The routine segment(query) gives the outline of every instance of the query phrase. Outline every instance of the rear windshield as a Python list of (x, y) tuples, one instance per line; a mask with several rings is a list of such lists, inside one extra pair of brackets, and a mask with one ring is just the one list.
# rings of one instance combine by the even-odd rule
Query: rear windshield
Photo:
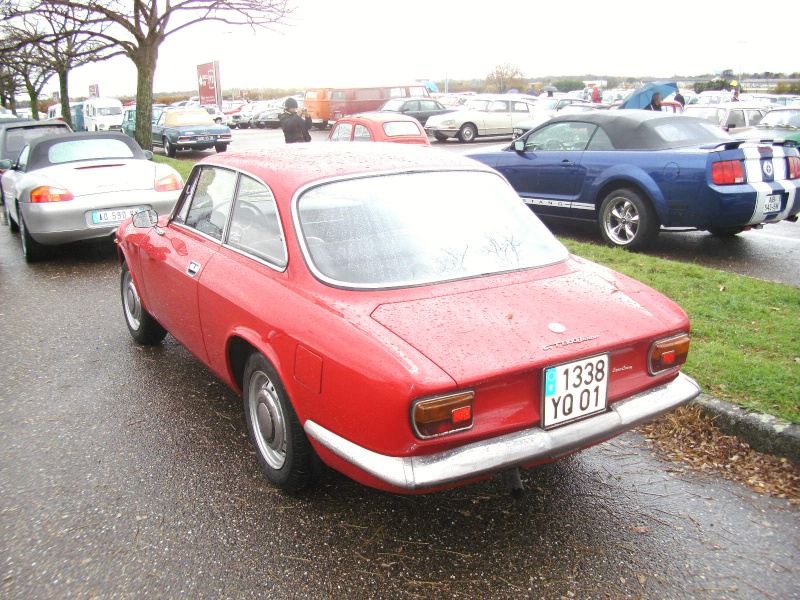
[(676, 147), (694, 145), (700, 145), (731, 140), (731, 136), (718, 126), (708, 122), (688, 120), (681, 122), (675, 121), (654, 125), (654, 129), (657, 135), (669, 145), (666, 147)]
[(393, 121), (391, 122), (387, 122), (383, 124), (383, 130), (388, 137), (422, 135), (416, 123), (405, 121), (406, 122)]
[(324, 281), (349, 287), (376, 288), (418, 285), (539, 267), (565, 260), (569, 254), (502, 178), (492, 173), (465, 171), (440, 171), (396, 174), (337, 181), (311, 188), (300, 197), (296, 206), (296, 217), (312, 271)]
[(51, 164), (57, 164), (76, 161), (112, 158), (130, 158), (134, 156), (130, 147), (121, 140), (113, 139), (85, 139), (57, 143), (50, 147), (48, 153), (48, 159)]
[(59, 133), (66, 133), (71, 130), (64, 124), (60, 125), (44, 125), (32, 127), (18, 128), (11, 128), (7, 130), (3, 150), (3, 158), (16, 158), (23, 147), (33, 140), (44, 135)]

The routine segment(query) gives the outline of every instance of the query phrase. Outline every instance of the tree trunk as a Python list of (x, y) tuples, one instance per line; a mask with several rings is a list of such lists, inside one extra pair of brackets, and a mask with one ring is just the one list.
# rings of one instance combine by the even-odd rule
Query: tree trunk
[(159, 41), (151, 39), (144, 39), (136, 49), (136, 55), (129, 55), (137, 68), (136, 118), (135, 139), (143, 150), (152, 150), (152, 123), (153, 83), (158, 54)]
[(39, 119), (39, 111), (38, 98), (39, 92), (36, 87), (30, 84), (26, 83), (26, 87), (30, 100), (31, 118), (38, 121)]
[(74, 126), (72, 121), (72, 117), (70, 107), (68, 88), (68, 71), (58, 72), (60, 91), (60, 98), (62, 119), (74, 130)]

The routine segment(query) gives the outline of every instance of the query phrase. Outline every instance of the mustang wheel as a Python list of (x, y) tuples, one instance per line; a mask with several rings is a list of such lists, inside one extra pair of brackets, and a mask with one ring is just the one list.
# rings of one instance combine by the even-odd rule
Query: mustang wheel
[(606, 197), (601, 205), (599, 225), (602, 236), (608, 245), (623, 247), (630, 249), (643, 249), (653, 242), (658, 233), (660, 226), (657, 215), (651, 204), (632, 189), (622, 188), (612, 192)]
[(164, 151), (167, 156), (171, 158), (175, 158), (177, 154), (177, 148), (169, 142), (168, 138), (165, 137), (163, 140)]
[(462, 126), (458, 133), (458, 137), (460, 141), (468, 143), (473, 142), (477, 134), (477, 130), (475, 126), (471, 124), (467, 123)]
[(155, 345), (161, 342), (165, 337), (167, 332), (143, 307), (127, 263), (123, 263), (120, 282), (122, 303), (127, 326), (131, 335), (136, 342), (143, 345)]
[(270, 482), (283, 490), (292, 491), (308, 488), (316, 482), (321, 471), (321, 463), (305, 434), (286, 392), (272, 365), (262, 354), (253, 352), (246, 363), (243, 382), (243, 402), (248, 430), (259, 461)]
[(46, 254), (46, 247), (34, 240), (31, 236), (25, 224), (24, 219), (18, 208), (19, 229), (22, 246), (23, 256), (26, 262), (35, 262), (44, 258)]

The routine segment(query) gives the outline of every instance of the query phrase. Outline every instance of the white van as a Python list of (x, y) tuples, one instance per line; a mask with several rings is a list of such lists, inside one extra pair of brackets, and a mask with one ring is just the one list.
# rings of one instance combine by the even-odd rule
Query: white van
[(122, 103), (119, 100), (111, 98), (89, 98), (83, 102), (84, 124), (87, 131), (99, 131), (116, 130), (121, 131), (122, 127), (123, 111)]

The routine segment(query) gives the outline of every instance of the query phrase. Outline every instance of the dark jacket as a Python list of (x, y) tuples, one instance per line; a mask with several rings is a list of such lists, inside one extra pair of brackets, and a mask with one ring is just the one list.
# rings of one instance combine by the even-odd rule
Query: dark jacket
[(311, 137), (309, 131), (312, 126), (312, 121), (310, 115), (304, 118), (297, 114), (285, 111), (279, 115), (280, 125), (283, 131), (286, 143), (294, 143), (311, 142)]

